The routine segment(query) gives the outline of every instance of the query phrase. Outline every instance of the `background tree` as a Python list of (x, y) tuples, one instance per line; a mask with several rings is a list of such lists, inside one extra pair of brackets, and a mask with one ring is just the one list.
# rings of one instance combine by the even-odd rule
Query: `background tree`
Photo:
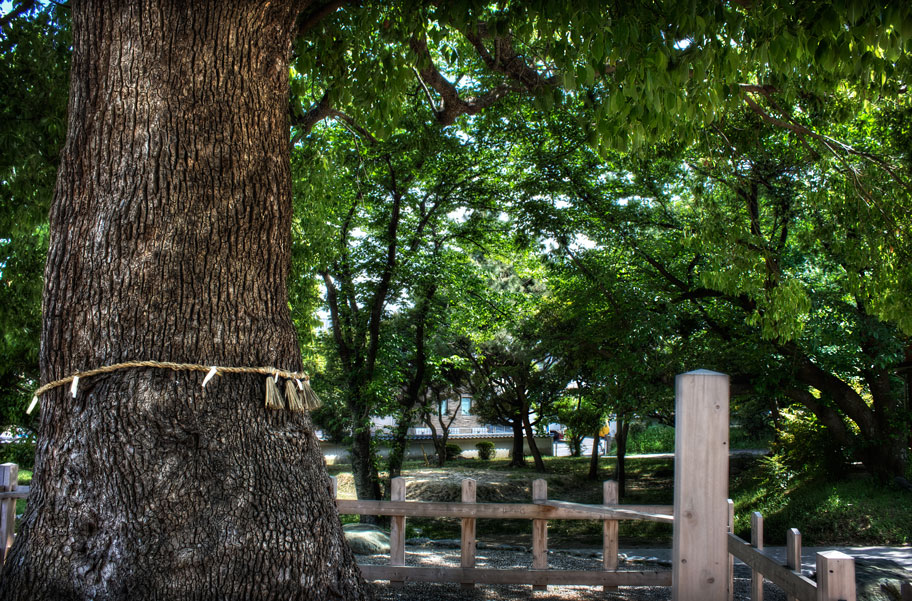
[(55, 6), (41, 7), (26, 3), (3, 17), (0, 33), (0, 117), (0, 269), (0, 432), (13, 425), (32, 430), (38, 426), (34, 416), (26, 416), (25, 411), (38, 381), (38, 350), (41, 325), (40, 302), (43, 270), (47, 248), (47, 214), (64, 137), (70, 38), (68, 12)]
[[(782, 95), (821, 94), (847, 82), (851, 88), (892, 94), (907, 82), (909, 6), (902, 4), (792, 2), (760, 11), (737, 3), (571, 5), (543, 8), (536, 3), (345, 3), (219, 1), (192, 4), (162, 0), (139, 5), (77, 3), (72, 6), (74, 43), (67, 135), (51, 209), (42, 330), (41, 382), (113, 362), (146, 359), (240, 365), (276, 364), (296, 371), (302, 364), (287, 300), (292, 212), (288, 130), (288, 48), (294, 51), (293, 116), (304, 131), (334, 108), (393, 133), (402, 95), (414, 89), (415, 70), (438, 123), (452, 124), (509, 96), (532, 95), (543, 110), (561, 101), (561, 84), (593, 110), (584, 127), (599, 150), (672, 138), (694, 140), (728, 108), (745, 103), (743, 85), (775, 87)], [(222, 377), (203, 391), (192, 374), (133, 368), (85, 381), (76, 400), (59, 388), (42, 396), (41, 432), (32, 500), (0, 585), (3, 598), (193, 596), (204, 583), (219, 582), (218, 597), (304, 598), (331, 592), (341, 598), (361, 598), (364, 591), (337, 524), (318, 450), (306, 417), (267, 413), (259, 404), (265, 383), (254, 375)], [(257, 475), (257, 512), (249, 512), (253, 474)]]

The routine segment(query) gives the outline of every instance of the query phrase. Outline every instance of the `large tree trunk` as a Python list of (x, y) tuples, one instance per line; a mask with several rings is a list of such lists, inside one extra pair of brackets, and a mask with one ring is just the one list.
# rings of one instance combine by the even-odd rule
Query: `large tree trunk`
[[(271, 366), (298, 371), (301, 361), (287, 305), (291, 210), (287, 110), (287, 62), (297, 7), (292, 2), (139, 2), (72, 2), (74, 45), (68, 131), (51, 215), (41, 357), (43, 383), (83, 370), (134, 359), (228, 366)], [(84, 599), (362, 599), (366, 589), (342, 534), (321, 455), (308, 415), (264, 409), (264, 376), (227, 373), (201, 388), (202, 373), (132, 368), (83, 379), (74, 399), (63, 386), (44, 395), (35, 474), (28, 509), (0, 581), (0, 599)]]

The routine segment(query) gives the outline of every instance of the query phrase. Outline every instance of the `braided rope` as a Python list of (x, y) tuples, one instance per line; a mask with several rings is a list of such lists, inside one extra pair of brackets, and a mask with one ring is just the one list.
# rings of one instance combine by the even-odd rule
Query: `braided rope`
[(309, 380), (309, 376), (302, 372), (290, 372), (272, 367), (255, 367), (209, 366), (198, 364), (192, 364), (151, 361), (128, 361), (77, 373), (48, 383), (40, 387), (33, 395), (37, 397), (48, 391), (60, 386), (70, 383), (76, 378), (83, 378), (130, 368), (150, 368), (167, 369), (177, 371), (195, 371), (208, 372), (215, 368), (216, 373), (251, 373), (278, 377), (295, 380)]

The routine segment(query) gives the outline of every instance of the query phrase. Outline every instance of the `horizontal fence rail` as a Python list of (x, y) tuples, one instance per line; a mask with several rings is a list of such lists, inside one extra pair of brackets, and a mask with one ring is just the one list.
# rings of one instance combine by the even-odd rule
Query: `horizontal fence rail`
[(530, 584), (538, 586), (557, 585), (650, 586), (671, 586), (671, 570), (643, 571), (617, 571), (609, 572), (574, 570), (498, 569), (488, 568), (392, 566), (384, 565), (358, 564), (366, 580), (414, 581), (431, 582), (470, 582), (482, 584)]
[(552, 501), (543, 503), (482, 503), (468, 504), (443, 502), (361, 500), (336, 499), (336, 506), (340, 514), (422, 517), (436, 517), (490, 519), (601, 520), (605, 519), (618, 520), (640, 520), (673, 523), (672, 506), (655, 505), (631, 506), (622, 505), (614, 506), (585, 505)]

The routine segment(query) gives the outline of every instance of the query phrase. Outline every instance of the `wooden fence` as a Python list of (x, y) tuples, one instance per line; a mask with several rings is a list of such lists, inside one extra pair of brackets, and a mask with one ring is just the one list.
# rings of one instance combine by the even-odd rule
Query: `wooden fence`
[(768, 579), (785, 592), (789, 601), (856, 601), (856, 590), (854, 558), (838, 551), (817, 552), (816, 557), (817, 582), (803, 575), (801, 571), (801, 533), (793, 527), (787, 531), (786, 557), (784, 565), (763, 551), (763, 516), (758, 512), (751, 513), (751, 543), (746, 542), (733, 533), (734, 516), (733, 503), (729, 500), (729, 523), (728, 548), (730, 555), (729, 579), (731, 584), (733, 559), (737, 558), (752, 568), (751, 601), (763, 601), (763, 580)]
[[(407, 501), (405, 479), (395, 477), (391, 482), (391, 501), (374, 501), (335, 499), (339, 514), (383, 515), (391, 516), (389, 565), (359, 564), (364, 577), (369, 580), (388, 580), (393, 583), (410, 581), (458, 582), (469, 588), (476, 583), (495, 584), (529, 584), (536, 588), (562, 584), (600, 585), (610, 587), (625, 585), (668, 586), (672, 584), (671, 570), (618, 571), (618, 521), (623, 520), (643, 520), (672, 523), (673, 505), (617, 505), (617, 482), (607, 481), (603, 485), (604, 505), (587, 505), (547, 499), (547, 480), (540, 479), (532, 482), (532, 503), (476, 503), (476, 482), (470, 478), (462, 481), (462, 499), (461, 503)], [(603, 571), (553, 570), (548, 568), (547, 549), (548, 521), (559, 520), (603, 520)], [(476, 519), (511, 519), (532, 520), (532, 569), (476, 568)], [(405, 565), (405, 521), (407, 517), (445, 517), (461, 519), (461, 558), (459, 567), (422, 567)], [(336, 486), (333, 478), (333, 492), (335, 496)]]

